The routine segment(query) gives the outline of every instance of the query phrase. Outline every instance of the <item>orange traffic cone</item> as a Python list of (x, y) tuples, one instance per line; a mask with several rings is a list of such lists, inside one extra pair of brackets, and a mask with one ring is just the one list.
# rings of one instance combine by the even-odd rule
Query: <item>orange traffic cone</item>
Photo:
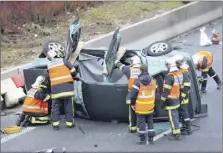
[(212, 37), (211, 38), (212, 43), (215, 44), (219, 44), (220, 40), (220, 34), (215, 30), (217, 29), (213, 29), (212, 33), (213, 33)]
[(211, 40), (209, 39), (205, 31), (207, 29), (204, 27), (200, 29), (200, 46), (207, 46), (212, 44)]

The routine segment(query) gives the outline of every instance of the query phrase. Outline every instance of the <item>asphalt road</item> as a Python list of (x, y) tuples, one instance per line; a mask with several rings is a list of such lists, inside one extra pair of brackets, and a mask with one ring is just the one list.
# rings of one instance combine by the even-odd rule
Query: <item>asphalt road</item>
[[(60, 131), (53, 131), (51, 126), (42, 126), (26, 129), (31, 131), (28, 131), (23, 134), (16, 136), (1, 135), (1, 152), (32, 152), (53, 147), (65, 147), (68, 152), (88, 152), (96, 152), (98, 151), (103, 152), (110, 151), (114, 152), (118, 151), (135, 152), (144, 152), (142, 151), (151, 152), (193, 152), (222, 152), (222, 91), (216, 90), (216, 84), (212, 78), (209, 78), (207, 90), (208, 92), (202, 99), (202, 103), (208, 104), (208, 116), (197, 119), (194, 123), (200, 126), (200, 130), (196, 131), (191, 135), (186, 137), (180, 141), (170, 141), (165, 137), (162, 138), (156, 141), (154, 145), (143, 146), (137, 145), (135, 143), (137, 139), (137, 135), (127, 133), (127, 124), (106, 123), (89, 121), (77, 119), (77, 127), (73, 129), (66, 129), (63, 123)], [(213, 45), (205, 47), (199, 47), (199, 37), (200, 35), (199, 30), (195, 30), (175, 39), (178, 41), (172, 41), (176, 44), (182, 47), (184, 51), (193, 54), (198, 51), (203, 50), (208, 50), (214, 53), (214, 59), (213, 68), (222, 79), (222, 45)], [(1, 127), (14, 124), (15, 120), (15, 115), (1, 116)], [(216, 22), (215, 28), (222, 34), (222, 25), (220, 22)], [(206, 26), (208, 35), (210, 36), (212, 28), (210, 26)], [(159, 129), (162, 125), (160, 124), (156, 124), (156, 129)], [(139, 46), (144, 44), (134, 44)]]

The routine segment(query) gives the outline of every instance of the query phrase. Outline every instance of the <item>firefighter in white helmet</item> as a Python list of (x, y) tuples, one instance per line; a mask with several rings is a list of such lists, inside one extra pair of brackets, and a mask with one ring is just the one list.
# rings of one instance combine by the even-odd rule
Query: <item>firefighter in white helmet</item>
[(202, 85), (201, 87), (201, 91), (202, 93), (206, 93), (207, 91), (206, 92), (207, 81), (208, 75), (214, 79), (217, 85), (217, 90), (220, 90), (222, 86), (222, 83), (219, 77), (216, 73), (212, 67), (213, 61), (213, 54), (211, 52), (207, 51), (200, 51), (198, 52), (192, 56), (194, 64), (195, 64), (197, 70), (202, 72), (202, 79), (199, 80)]
[(136, 55), (131, 58), (131, 65), (127, 66), (121, 63), (120, 61), (116, 60), (115, 63), (118, 68), (125, 74), (128, 79), (128, 92), (126, 100), (127, 105), (129, 105), (129, 131), (132, 133), (136, 133), (137, 131), (137, 127), (136, 116), (135, 112), (132, 108), (130, 104), (131, 104), (131, 100), (130, 93), (135, 80), (136, 80), (141, 72), (140, 70), (141, 62), (140, 58)]
[(168, 111), (168, 115), (171, 126), (172, 131), (172, 135), (169, 136), (169, 139), (172, 140), (179, 140), (182, 138), (181, 133), (179, 121), (179, 114), (178, 109), (180, 106), (180, 86), (182, 85), (183, 77), (182, 73), (181, 73), (177, 67), (176, 63), (173, 57), (166, 59), (166, 63), (165, 63), (168, 70), (168, 74), (164, 77), (163, 91), (161, 95), (161, 100), (164, 104), (164, 109)]
[(31, 85), (31, 89), (27, 92), (27, 95), (24, 101), (24, 103), (22, 107), (23, 113), (22, 113), (17, 121), (17, 126), (25, 126), (31, 123), (32, 124), (44, 124), (49, 123), (48, 108), (48, 102), (47, 102), (50, 98), (50, 93), (48, 81), (44, 76), (38, 76), (35, 82)]
[(76, 70), (72, 64), (68, 61), (64, 59), (64, 52), (63, 48), (55, 46), (53, 48), (52, 45), (50, 49), (48, 52), (47, 56), (50, 61), (48, 65), (48, 71), (50, 80), (51, 90), (52, 108), (51, 115), (52, 125), (55, 130), (59, 130), (60, 120), (60, 107), (62, 102), (64, 103), (65, 113), (66, 123), (67, 128), (71, 128), (75, 126), (74, 121), (74, 98), (73, 100), (74, 94), (74, 87), (73, 83), (75, 78), (77, 74)]
[(189, 94), (191, 86), (191, 78), (189, 70), (189, 66), (186, 61), (183, 55), (177, 54), (179, 55), (175, 55), (174, 58), (176, 62), (177, 66), (179, 70), (183, 75), (183, 83), (181, 87), (181, 92), (180, 99), (181, 105), (180, 103), (179, 114), (180, 121), (182, 124), (181, 133), (184, 134), (191, 134), (191, 123), (188, 110), (189, 96)]

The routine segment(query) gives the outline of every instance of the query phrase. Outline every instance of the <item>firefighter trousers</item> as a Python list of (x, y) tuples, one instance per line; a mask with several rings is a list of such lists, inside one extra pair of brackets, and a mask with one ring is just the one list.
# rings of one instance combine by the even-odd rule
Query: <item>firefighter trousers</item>
[(202, 72), (202, 76), (204, 79), (203, 83), (202, 84), (202, 89), (206, 89), (207, 83), (207, 81), (208, 75), (214, 79), (217, 84), (221, 83), (221, 81), (219, 77), (213, 69), (214, 68), (210, 67), (207, 72)]
[(184, 123), (186, 121), (190, 120), (188, 109), (188, 104), (181, 104), (179, 108), (179, 118), (182, 123)]
[(136, 118), (136, 114), (134, 110), (132, 108), (130, 104), (129, 105), (129, 130), (132, 131), (136, 131), (137, 129), (136, 123), (137, 125), (136, 121), (137, 119)]
[(53, 126), (57, 126), (59, 125), (60, 115), (60, 107), (63, 101), (64, 105), (65, 114), (66, 122), (67, 126), (72, 126), (74, 123), (74, 106), (73, 97), (63, 97), (65, 98), (52, 99), (52, 103), (51, 116)]
[(180, 129), (179, 116), (178, 109), (168, 109), (167, 112), (168, 110), (168, 115), (172, 131), (172, 134), (176, 135), (174, 134), (180, 134), (181, 133)]
[(131, 100), (130, 93), (129, 91), (126, 98), (126, 104), (127, 104), (129, 108), (128, 107), (129, 111), (129, 130), (133, 132), (134, 132), (137, 130), (136, 123), (137, 125), (136, 120), (136, 114), (134, 110), (133, 110), (131, 106), (131, 102), (130, 98)]
[(141, 114), (137, 114), (137, 126), (139, 130), (138, 129), (139, 136), (144, 136), (144, 138), (147, 133), (148, 135), (148, 137), (152, 137), (152, 138), (155, 136), (155, 132), (153, 122), (153, 114), (145, 114), (147, 115)]

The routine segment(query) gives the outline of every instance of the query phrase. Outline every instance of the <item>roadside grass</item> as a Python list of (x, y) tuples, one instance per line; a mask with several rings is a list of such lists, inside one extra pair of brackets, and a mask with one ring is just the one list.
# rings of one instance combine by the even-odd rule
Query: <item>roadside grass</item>
[(161, 9), (172, 9), (183, 5), (183, 3), (179, 1), (161, 2), (156, 2), (152, 1), (154, 2), (120, 2), (106, 3), (98, 7), (92, 8), (91, 8), (85, 12), (82, 13), (80, 17), (80, 21), (84, 24), (88, 24), (97, 21), (111, 22), (113, 21), (131, 18), (132, 16), (136, 16), (141, 14), (145, 12), (155, 11)]
[[(183, 5), (182, 1), (174, 1), (162, 2), (158, 1), (144, 2), (135, 2), (106, 2), (98, 6), (89, 8), (85, 11), (81, 10), (80, 14), (80, 20), (82, 28), (81, 40), (86, 41), (90, 39), (94, 38), (101, 34), (104, 34), (113, 30), (119, 25), (131, 24), (153, 16), (153, 15), (161, 13)], [(16, 39), (17, 43), (2, 43), (1, 54), (1, 68), (5, 68), (18, 65), (27, 63), (33, 61), (39, 55), (42, 50), (42, 47), (45, 42), (49, 40), (59, 40), (64, 41), (67, 37), (67, 31), (68, 27), (73, 21), (74, 13), (72, 13), (70, 19), (61, 21), (59, 21), (53, 25), (41, 27), (42, 29), (39, 31), (35, 30), (34, 33), (30, 33), (22, 35), (22, 37)], [(41, 36), (41, 30), (46, 30), (51, 32), (51, 36)], [(37, 39), (32, 35), (38, 34)]]

